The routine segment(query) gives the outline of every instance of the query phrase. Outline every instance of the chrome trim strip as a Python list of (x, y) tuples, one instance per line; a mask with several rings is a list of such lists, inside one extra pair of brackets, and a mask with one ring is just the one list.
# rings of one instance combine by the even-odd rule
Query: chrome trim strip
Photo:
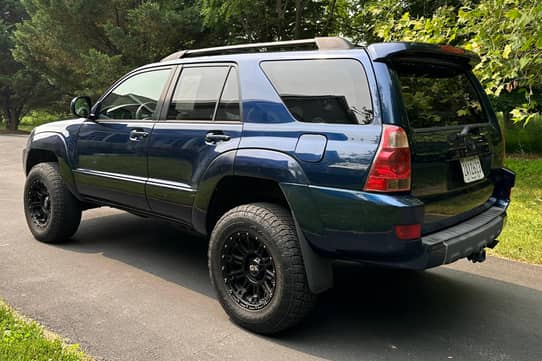
[(142, 177), (116, 173), (100, 171), (82, 168), (78, 168), (73, 171), (81, 174), (93, 176), (102, 177), (118, 180), (127, 181), (145, 184), (146, 182), (146, 178)]
[(161, 187), (191, 192), (195, 192), (195, 190), (187, 184), (183, 183), (159, 179), (142, 177), (116, 173), (93, 170), (81, 168), (76, 168), (74, 172), (86, 175), (108, 178), (118, 180), (150, 185), (150, 186)]
[(148, 185), (159, 187), (163, 187), (180, 190), (192, 192), (195, 192), (195, 190), (187, 184), (183, 183), (170, 181), (166, 180), (151, 178), (149, 178), (147, 182)]

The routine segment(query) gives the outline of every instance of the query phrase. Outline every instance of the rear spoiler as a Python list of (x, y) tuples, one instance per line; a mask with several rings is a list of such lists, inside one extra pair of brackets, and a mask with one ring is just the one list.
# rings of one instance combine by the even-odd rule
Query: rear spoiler
[(375, 43), (367, 46), (367, 51), (372, 60), (376, 62), (391, 62), (397, 59), (412, 58), (416, 58), (420, 59), (429, 58), (441, 59), (463, 64), (471, 68), (480, 62), (479, 56), (471, 51), (449, 45), (442, 45), (421, 43), (405, 42), (393, 42), (389, 43)]

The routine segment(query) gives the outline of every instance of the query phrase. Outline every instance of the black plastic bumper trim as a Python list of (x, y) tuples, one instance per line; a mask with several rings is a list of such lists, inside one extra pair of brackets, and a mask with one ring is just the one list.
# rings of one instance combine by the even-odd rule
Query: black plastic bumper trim
[(476, 216), (457, 225), (435, 233), (426, 236), (422, 238), (422, 244), (427, 249), (429, 256), (427, 268), (449, 263), (468, 256), (485, 248), (495, 240), (502, 230), (506, 214), (505, 208), (493, 207)]

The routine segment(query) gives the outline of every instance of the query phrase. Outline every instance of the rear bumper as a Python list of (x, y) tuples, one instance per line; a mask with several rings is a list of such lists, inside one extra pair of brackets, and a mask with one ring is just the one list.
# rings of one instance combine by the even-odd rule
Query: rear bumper
[[(495, 241), (501, 232), (506, 220), (506, 209), (495, 206), (474, 217), (452, 227), (424, 236), (412, 245), (416, 251), (406, 252), (402, 254), (396, 254), (392, 257), (373, 257), (365, 255), (360, 257), (352, 253), (350, 258), (344, 254), (338, 254), (337, 258), (389, 267), (421, 270), (451, 263), (463, 258), (480, 253), (487, 247), (492, 248), (496, 243)], [(397, 240), (398, 244), (405, 241)]]
[(496, 187), (488, 203), (493, 205), (480, 213), (449, 227), (425, 235), (416, 240), (399, 240), (393, 231), (394, 225), (409, 224), (424, 224), (424, 204), (417, 198), (407, 195), (394, 195), (283, 183), (282, 188), (303, 234), (312, 248), (318, 253), (329, 258), (355, 261), (393, 267), (416, 269), (424, 269), (453, 262), (458, 259), (479, 253), (486, 247), (495, 245), (495, 240), (502, 230), (506, 217), (506, 212), (509, 202), (510, 190), (514, 184), (515, 174), (503, 168), (495, 172), (493, 183)]
[(486, 211), (472, 218), (457, 225), (435, 233), (422, 237), (421, 242), (422, 242), (423, 252), (421, 256), (403, 265), (410, 268), (423, 269), (451, 263), (457, 260), (477, 253), (492, 244), (501, 232), (506, 219), (506, 212), (504, 208), (498, 207), (492, 207)]

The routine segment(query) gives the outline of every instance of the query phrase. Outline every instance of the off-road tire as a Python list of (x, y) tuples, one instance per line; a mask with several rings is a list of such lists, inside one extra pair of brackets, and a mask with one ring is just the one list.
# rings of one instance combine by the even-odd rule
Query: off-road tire
[[(302, 254), (298, 240), (295, 226), (290, 212), (281, 206), (269, 203), (254, 203), (239, 206), (230, 210), (219, 219), (211, 235), (208, 254), (210, 278), (218, 296), (219, 301), (230, 318), (236, 323), (242, 327), (257, 333), (266, 334), (271, 334), (279, 332), (294, 326), (307, 316), (312, 309), (316, 301), (316, 296), (309, 290)], [(255, 310), (248, 309), (235, 300), (229, 289), (224, 276), (221, 262), (227, 238), (238, 232), (249, 232), (256, 235), (272, 258), (276, 277), (275, 290), (268, 304), (261, 309)]]
[[(34, 237), (41, 242), (50, 243), (61, 243), (67, 241), (77, 230), (80, 223), (82, 210), (79, 202), (66, 187), (64, 183), (57, 163), (39, 163), (31, 169), (26, 179), (24, 190), (24, 208), (26, 220), (29, 228)], [(32, 185), (40, 182), (45, 188), (49, 198), (48, 204), (50, 209), (47, 221), (40, 224), (33, 219), (31, 209), (29, 202), (32, 197), (31, 192)]]

